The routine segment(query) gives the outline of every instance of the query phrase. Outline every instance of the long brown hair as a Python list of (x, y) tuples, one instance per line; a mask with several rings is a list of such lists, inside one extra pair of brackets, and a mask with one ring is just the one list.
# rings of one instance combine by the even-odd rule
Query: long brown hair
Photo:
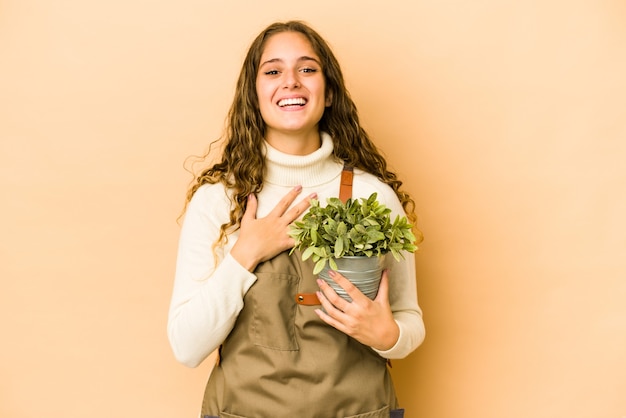
[(332, 105), (326, 108), (318, 126), (320, 131), (327, 132), (333, 139), (334, 149), (333, 154), (347, 164), (375, 175), (395, 191), (410, 221), (416, 225), (415, 203), (408, 194), (400, 189), (402, 183), (394, 172), (389, 171), (385, 160), (360, 124), (357, 109), (347, 90), (340, 66), (330, 47), (318, 33), (301, 21), (275, 22), (261, 32), (252, 43), (247, 53), (237, 82), (234, 100), (229, 111), (224, 135), (225, 145), (220, 161), (199, 174), (187, 193), (187, 203), (199, 187), (205, 184), (223, 183), (232, 193), (229, 221), (221, 226), (220, 235), (214, 246), (224, 246), (229, 233), (239, 228), (242, 216), (246, 209), (247, 197), (250, 193), (257, 193), (262, 189), (265, 170), (263, 147), (265, 132), (265, 123), (261, 116), (256, 89), (256, 80), (261, 57), (267, 40), (273, 35), (283, 32), (298, 32), (305, 36), (320, 59), (322, 71), (326, 84), (326, 97), (332, 97)]

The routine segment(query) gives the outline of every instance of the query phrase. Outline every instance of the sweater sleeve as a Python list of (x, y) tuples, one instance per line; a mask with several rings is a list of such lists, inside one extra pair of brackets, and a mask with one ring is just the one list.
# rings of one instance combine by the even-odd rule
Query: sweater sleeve
[(406, 357), (422, 343), (425, 337), (425, 328), (422, 317), (422, 311), (418, 304), (416, 287), (414, 254), (405, 252), (404, 259), (398, 262), (390, 255), (386, 255), (387, 268), (389, 268), (389, 297), (392, 313), (400, 331), (399, 338), (393, 347), (385, 351), (376, 350), (382, 357), (390, 359), (398, 359)]
[(168, 337), (176, 359), (181, 363), (189, 367), (196, 367), (221, 344), (230, 332), (240, 311), (243, 307), (243, 297), (255, 281), (257, 277), (241, 266), (228, 252), (236, 239), (236, 234), (231, 234), (223, 258), (217, 265), (213, 254), (212, 245), (218, 237), (220, 226), (228, 216), (229, 204), (222, 185), (207, 185), (198, 189), (189, 203), (182, 226), (180, 235), (175, 277), (168, 319)]

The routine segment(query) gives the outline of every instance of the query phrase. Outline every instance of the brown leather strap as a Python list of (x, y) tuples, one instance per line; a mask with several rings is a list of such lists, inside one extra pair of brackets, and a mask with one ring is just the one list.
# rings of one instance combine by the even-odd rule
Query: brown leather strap
[(341, 175), (339, 198), (344, 204), (348, 199), (352, 197), (353, 172), (353, 167), (345, 165)]
[(295, 297), (296, 302), (301, 305), (311, 306), (316, 305), (320, 305), (320, 301), (315, 293), (298, 293)]

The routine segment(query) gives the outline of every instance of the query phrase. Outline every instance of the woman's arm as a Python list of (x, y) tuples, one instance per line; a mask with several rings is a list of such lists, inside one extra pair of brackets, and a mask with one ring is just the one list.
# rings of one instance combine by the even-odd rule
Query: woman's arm
[(188, 206), (180, 237), (175, 281), (168, 322), (168, 334), (171, 346), (178, 361), (190, 367), (196, 367), (223, 342), (230, 332), (243, 305), (243, 298), (257, 278), (252, 272), (258, 263), (269, 259), (293, 246), (293, 240), (287, 233), (289, 224), (308, 208), (310, 199), (316, 195), (314, 193), (291, 207), (296, 198), (301, 192), (301, 187), (295, 187), (280, 199), (272, 211), (261, 219), (256, 217), (257, 204), (255, 196), (251, 196), (239, 230), (229, 236), (229, 241), (223, 251), (223, 260), (218, 260), (217, 268), (212, 246), (219, 236), (220, 227), (229, 218), (230, 204), (222, 185), (216, 184), (203, 186), (196, 191)]
[(243, 297), (257, 278), (230, 256), (228, 249), (237, 240), (237, 234), (230, 235), (224, 258), (217, 265), (213, 255), (212, 246), (218, 237), (220, 225), (228, 218), (229, 202), (221, 185), (207, 185), (198, 189), (189, 203), (182, 226), (179, 242), (175, 279), (168, 319), (168, 337), (175, 356), (178, 361), (190, 367), (196, 367), (221, 344), (230, 332), (239, 313), (243, 306)]
[(390, 256), (387, 257), (389, 261), (389, 301), (393, 317), (399, 328), (400, 333), (397, 341), (394, 346), (384, 351), (376, 350), (381, 356), (389, 359), (405, 357), (417, 348), (423, 341), (425, 337), (425, 328), (422, 317), (422, 311), (418, 304), (416, 286), (414, 254), (404, 252), (405, 259), (398, 262)]
[[(414, 274), (403, 268), (397, 269), (394, 265), (395, 274), (388, 270), (384, 271), (377, 296), (373, 301), (361, 292), (341, 274), (334, 272), (329, 273), (334, 281), (346, 291), (353, 301), (349, 302), (342, 298), (323, 280), (317, 280), (321, 290), (318, 295), (324, 309), (317, 309), (316, 312), (323, 321), (377, 351), (384, 358), (404, 358), (420, 345), (425, 336), (424, 327), (416, 296)], [(406, 258), (412, 258), (413, 254), (406, 254)]]
[[(418, 304), (416, 285), (415, 262), (414, 254), (403, 252), (404, 258), (397, 262), (390, 253), (386, 257), (384, 268), (388, 269), (385, 288), (381, 284), (381, 290), (375, 301), (370, 300), (357, 290), (352, 297), (354, 306), (350, 306), (323, 282), (319, 282), (323, 293), (320, 298), (324, 304), (325, 312), (319, 309), (318, 314), (326, 322), (372, 348), (385, 358), (404, 358), (418, 347), (425, 338), (425, 330), (421, 310)], [(366, 197), (377, 191), (379, 200), (392, 210), (392, 217), (406, 215), (394, 191), (373, 176), (355, 169), (353, 193), (354, 198)], [(353, 287), (339, 274), (338, 280), (346, 287)]]

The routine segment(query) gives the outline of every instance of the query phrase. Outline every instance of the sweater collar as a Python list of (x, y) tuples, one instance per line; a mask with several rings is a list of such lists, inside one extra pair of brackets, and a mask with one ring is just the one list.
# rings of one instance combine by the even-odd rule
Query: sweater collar
[(265, 181), (270, 184), (289, 187), (299, 185), (306, 187), (314, 187), (329, 182), (338, 176), (343, 168), (343, 164), (332, 156), (333, 148), (333, 141), (329, 134), (322, 132), (320, 134), (322, 144), (320, 148), (310, 154), (301, 156), (283, 153), (265, 142), (266, 172)]

